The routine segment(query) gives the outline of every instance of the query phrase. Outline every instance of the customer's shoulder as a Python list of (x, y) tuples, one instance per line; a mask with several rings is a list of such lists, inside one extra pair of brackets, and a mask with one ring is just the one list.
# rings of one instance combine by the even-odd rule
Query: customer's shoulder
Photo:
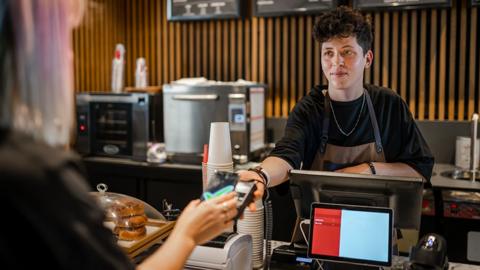
[(37, 142), (27, 135), (11, 131), (3, 131), (0, 137), (0, 174), (4, 180), (11, 179), (20, 181), (22, 180), (38, 180), (47, 178), (51, 172), (58, 170), (66, 164), (71, 162), (75, 163), (80, 160), (75, 155), (62, 150), (51, 147), (43, 143)]

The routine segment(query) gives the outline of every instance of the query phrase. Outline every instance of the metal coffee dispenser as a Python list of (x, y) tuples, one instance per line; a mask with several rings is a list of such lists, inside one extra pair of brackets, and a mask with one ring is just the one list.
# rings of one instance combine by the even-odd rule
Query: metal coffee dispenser
[(203, 145), (209, 143), (209, 130), (211, 122), (229, 122), (231, 134), (232, 151), (234, 162), (244, 163), (260, 155), (265, 146), (265, 116), (264, 109), (266, 85), (231, 82), (214, 82), (206, 81), (198, 84), (191, 85), (174, 82), (163, 86), (164, 104), (164, 126), (165, 146), (169, 159), (175, 162), (185, 163), (200, 164), (203, 151)]

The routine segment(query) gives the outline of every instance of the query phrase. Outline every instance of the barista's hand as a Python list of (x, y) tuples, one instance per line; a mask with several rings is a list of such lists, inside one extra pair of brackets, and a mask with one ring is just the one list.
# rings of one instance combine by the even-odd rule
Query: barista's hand
[(237, 215), (237, 210), (236, 206), (237, 200), (235, 191), (231, 193), (205, 201), (201, 202), (198, 200), (191, 201), (187, 207), (183, 211), (176, 224), (171, 236), (180, 240), (186, 241), (196, 245), (204, 243), (210, 240), (224, 231), (233, 225), (232, 219)]
[(366, 163), (362, 163), (360, 164), (355, 166), (347, 167), (334, 171), (336, 172), (345, 173), (364, 174), (372, 174), (369, 165)]
[[(254, 201), (257, 200), (261, 200), (263, 197), (265, 189), (265, 185), (263, 184), (263, 180), (256, 172), (252, 171), (241, 170), (237, 172), (239, 175), (241, 181), (247, 181), (256, 180), (256, 186), (257, 190), (254, 193)], [(255, 203), (253, 202), (248, 206), (251, 211), (255, 211), (256, 210)]]

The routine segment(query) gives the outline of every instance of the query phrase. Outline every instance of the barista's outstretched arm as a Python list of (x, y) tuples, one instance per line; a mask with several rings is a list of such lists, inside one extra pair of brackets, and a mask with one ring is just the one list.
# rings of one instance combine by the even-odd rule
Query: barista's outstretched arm
[[(266, 179), (269, 187), (278, 185), (284, 182), (288, 179), (288, 172), (294, 168), (286, 161), (280, 158), (271, 156), (265, 159), (260, 165), (268, 179), (262, 178), (257, 172), (253, 171), (239, 171), (240, 179), (244, 181), (255, 180), (261, 181), (261, 183), (257, 182), (257, 191), (253, 194), (255, 194), (255, 199), (261, 199), (264, 194), (265, 185), (264, 185)], [(249, 207), (253, 212), (255, 208), (253, 203)]]
[[(375, 174), (379, 175), (396, 176), (413, 177), (424, 178), (422, 175), (406, 163), (398, 162), (393, 163), (377, 162), (372, 162), (373, 168), (374, 166)], [(372, 174), (372, 170), (368, 164), (369, 163), (363, 163), (358, 165), (344, 168), (336, 171), (336, 172), (351, 173), (368, 174)]]

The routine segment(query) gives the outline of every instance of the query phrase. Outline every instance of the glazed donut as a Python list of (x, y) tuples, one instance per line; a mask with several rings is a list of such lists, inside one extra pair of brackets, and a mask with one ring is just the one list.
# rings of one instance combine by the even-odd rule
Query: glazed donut
[(114, 223), (116, 227), (127, 228), (138, 228), (146, 225), (147, 219), (146, 215), (136, 215), (138, 216), (133, 216), (129, 217), (114, 219)]
[(121, 218), (135, 216), (139, 216), (144, 215), (145, 211), (143, 203), (131, 200), (132, 199), (120, 199), (117, 203), (116, 205), (112, 206), (111, 211), (113, 219), (114, 218)]
[(135, 228), (127, 228), (115, 227), (114, 230), (113, 230), (119, 240), (123, 240), (130, 241), (137, 240), (141, 238), (146, 235), (146, 229), (144, 225), (143, 227)]

